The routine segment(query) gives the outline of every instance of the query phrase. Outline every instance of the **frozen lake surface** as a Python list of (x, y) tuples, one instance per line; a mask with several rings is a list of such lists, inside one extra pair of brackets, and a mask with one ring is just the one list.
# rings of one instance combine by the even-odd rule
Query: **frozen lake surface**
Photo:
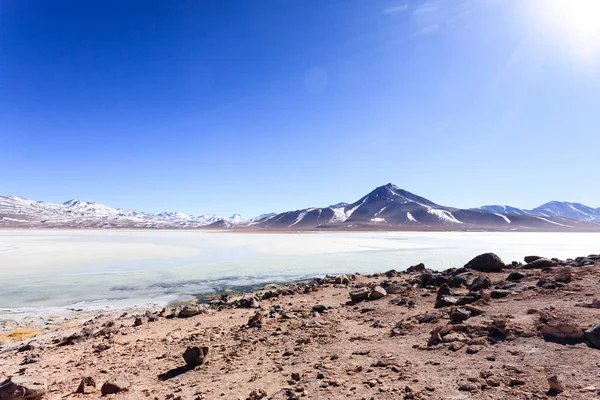
[(129, 305), (146, 301), (169, 301), (234, 286), (286, 281), (329, 274), (361, 272), (379, 272), (391, 269), (403, 270), (422, 261), (427, 267), (439, 270), (461, 266), (479, 253), (494, 251), (507, 263), (534, 254), (550, 257), (567, 258), (600, 252), (600, 233), (384, 232), (282, 233), (239, 233), (180, 231), (0, 231), (0, 308), (79, 307), (108, 304)]

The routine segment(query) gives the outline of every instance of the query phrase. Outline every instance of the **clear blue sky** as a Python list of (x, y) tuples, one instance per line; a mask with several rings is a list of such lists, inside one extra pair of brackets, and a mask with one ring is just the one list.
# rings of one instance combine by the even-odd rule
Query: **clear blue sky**
[(600, 13), (597, 0), (442, 0), (438, 1), (320, 0), (71, 1), (21, 0), (0, 2), (0, 193), (58, 202), (76, 198), (153, 212), (170, 211), (247, 215), (354, 201), (375, 187), (390, 182), (441, 204), (464, 207), (495, 203), (531, 208), (549, 200), (570, 200), (600, 207), (600, 29), (596, 29)]

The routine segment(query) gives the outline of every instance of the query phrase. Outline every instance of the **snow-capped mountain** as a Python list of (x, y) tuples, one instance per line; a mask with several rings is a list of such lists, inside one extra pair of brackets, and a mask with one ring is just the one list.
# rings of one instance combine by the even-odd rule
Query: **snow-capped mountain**
[(15, 196), (0, 196), (0, 227), (51, 228), (128, 228), (151, 229), (192, 228), (221, 229), (281, 229), (292, 230), (315, 229), (426, 229), (461, 230), (477, 229), (528, 230), (534, 229), (547, 230), (600, 230), (600, 210), (577, 203), (551, 202), (531, 210), (526, 210), (508, 206), (489, 205), (474, 209), (462, 209), (444, 206), (390, 184), (378, 187), (353, 203), (339, 203), (323, 208), (310, 208), (280, 213), (263, 214), (247, 220), (238, 214), (227, 217), (212, 214), (190, 215), (179, 212), (166, 212), (155, 214), (126, 209), (117, 209), (95, 202), (72, 200), (59, 204), (37, 201)]
[(479, 209), (490, 212), (495, 213), (505, 214), (526, 215), (532, 215), (529, 211), (514, 207), (510, 206), (496, 205), (487, 205), (479, 208)]
[(475, 209), (461, 209), (439, 205), (427, 199), (404, 190), (391, 183), (377, 188), (354, 203), (340, 206), (336, 205), (324, 208), (310, 208), (285, 212), (260, 222), (258, 225), (265, 228), (278, 229), (346, 228), (391, 228), (406, 227), (418, 229), (439, 227), (449, 229), (489, 228), (494, 229), (571, 229), (579, 226), (577, 221), (560, 218), (535, 216), (524, 213), (509, 213), (505, 208)]
[(209, 225), (219, 221), (225, 221), (233, 226), (247, 221), (237, 213), (229, 218), (210, 214), (198, 215), (189, 215), (178, 212), (164, 212), (156, 215), (135, 210), (123, 209), (117, 209), (95, 202), (88, 202), (75, 199), (59, 204), (37, 201), (15, 196), (0, 196), (0, 226), (43, 227), (57, 228), (66, 227), (113, 228), (125, 227), (130, 228), (159, 228), (200, 227)]
[(479, 209), (491, 212), (506, 214), (521, 215), (526, 215), (542, 217), (557, 217), (570, 219), (578, 221), (595, 222), (600, 222), (600, 208), (596, 209), (579, 203), (554, 201), (551, 201), (533, 209), (527, 210), (509, 206), (503, 206), (493, 205), (480, 207)]
[(567, 218), (584, 221), (596, 221), (600, 222), (600, 210), (578, 203), (551, 201), (531, 210), (531, 212), (540, 215), (550, 217), (554, 216)]

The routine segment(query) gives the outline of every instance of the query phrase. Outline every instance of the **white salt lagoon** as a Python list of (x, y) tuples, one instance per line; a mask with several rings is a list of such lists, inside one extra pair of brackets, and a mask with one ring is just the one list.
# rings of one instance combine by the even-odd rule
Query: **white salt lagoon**
[(165, 302), (222, 289), (226, 287), (287, 281), (328, 274), (360, 272), (365, 273), (394, 269), (401, 270), (420, 262), (431, 268), (440, 270), (463, 265), (477, 254), (493, 251), (505, 261), (520, 260), (526, 255), (536, 254), (549, 257), (568, 258), (600, 252), (600, 233), (549, 233), (443, 232), (380, 232), (250, 233), (183, 231), (104, 231), (100, 230), (36, 231), (0, 230), (0, 309), (28, 310), (41, 308), (132, 305), (150, 301)]

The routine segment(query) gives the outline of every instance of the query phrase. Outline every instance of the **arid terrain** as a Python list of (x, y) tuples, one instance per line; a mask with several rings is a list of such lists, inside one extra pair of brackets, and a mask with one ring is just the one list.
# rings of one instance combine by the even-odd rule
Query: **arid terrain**
[(224, 295), (205, 304), (180, 305), (159, 311), (98, 315), (88, 319), (77, 318), (57, 324), (34, 337), (22, 326), (4, 334), (0, 347), (0, 399), (85, 399), (89, 398), (192, 399), (534, 399), (552, 398), (591, 399), (600, 396), (600, 329), (590, 330), (600, 322), (600, 255), (567, 260), (526, 258), (526, 263), (504, 264), (496, 257), (487, 253), (475, 259), (464, 268), (435, 272), (419, 264), (403, 272), (389, 271), (380, 274), (338, 276), (264, 289), (243, 295)]

